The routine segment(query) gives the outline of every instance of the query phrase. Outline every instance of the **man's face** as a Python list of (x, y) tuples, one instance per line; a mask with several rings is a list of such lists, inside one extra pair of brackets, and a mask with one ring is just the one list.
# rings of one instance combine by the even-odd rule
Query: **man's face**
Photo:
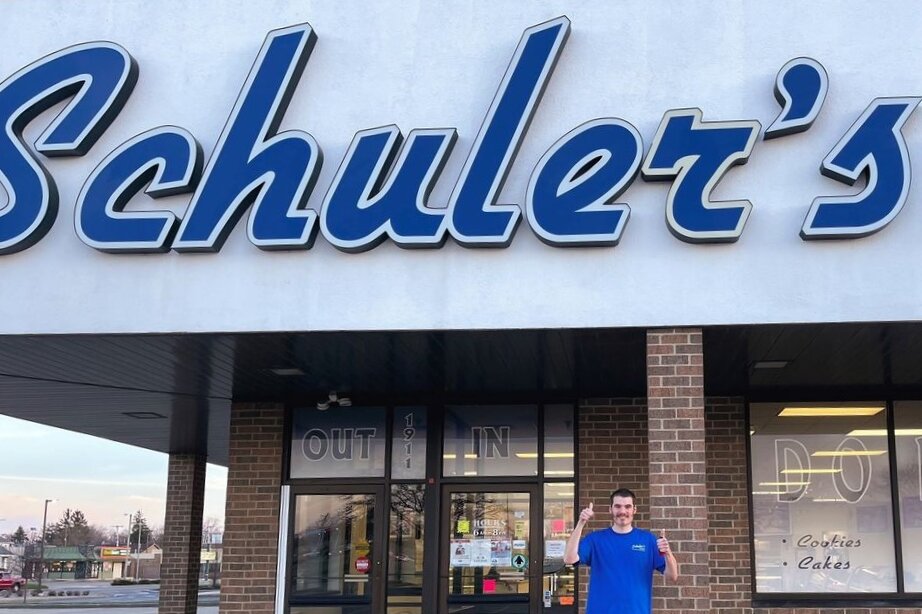
[(631, 497), (623, 497), (617, 496), (612, 498), (611, 511), (613, 522), (616, 526), (623, 527), (629, 527), (632, 525), (635, 509), (633, 501)]

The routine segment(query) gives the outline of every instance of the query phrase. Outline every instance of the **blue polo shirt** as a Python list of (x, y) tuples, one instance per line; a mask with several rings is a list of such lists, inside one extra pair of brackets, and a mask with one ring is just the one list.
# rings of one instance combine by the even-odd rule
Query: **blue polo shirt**
[(578, 552), (580, 563), (591, 567), (586, 614), (650, 614), (652, 609), (652, 574), (654, 570), (664, 573), (666, 560), (658, 549), (656, 536), (648, 531), (636, 528), (625, 534), (619, 534), (610, 528), (593, 532), (580, 541)]

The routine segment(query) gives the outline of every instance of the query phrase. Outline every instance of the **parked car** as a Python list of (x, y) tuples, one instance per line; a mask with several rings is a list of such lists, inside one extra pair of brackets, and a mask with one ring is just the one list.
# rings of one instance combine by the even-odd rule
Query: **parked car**
[(26, 585), (26, 580), (19, 576), (5, 571), (0, 571), (0, 595), (8, 596), (10, 594), (19, 594), (21, 590), (24, 590)]

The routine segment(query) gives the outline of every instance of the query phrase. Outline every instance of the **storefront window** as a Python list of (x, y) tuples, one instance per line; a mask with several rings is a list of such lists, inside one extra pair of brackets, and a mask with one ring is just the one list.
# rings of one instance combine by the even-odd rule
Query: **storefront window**
[(897, 590), (889, 450), (886, 436), (887, 418), (885, 402), (812, 404), (801, 403), (753, 404), (750, 411), (752, 469), (751, 473), (756, 586), (757, 593), (891, 593)]
[(481, 477), (486, 476), (537, 476), (538, 458), (538, 443), (537, 410), (536, 406), (467, 406), (446, 408), (444, 439), (443, 467), (445, 476)]
[(895, 437), (900, 509), (904, 584), (907, 592), (922, 593), (922, 550), (919, 546), (922, 541), (922, 402), (895, 402), (894, 407)]
[(573, 405), (550, 405), (545, 407), (544, 430), (545, 443), (544, 458), (544, 475), (551, 478), (560, 477), (571, 477), (575, 475), (574, 466), (574, 430), (575, 422)]
[(572, 612), (576, 601), (576, 590), (575, 573), (573, 566), (564, 564), (564, 553), (567, 540), (574, 527), (574, 518), (575, 484), (566, 482), (544, 484), (544, 521), (543, 525), (544, 549), (543, 587), (544, 611), (548, 614), (555, 614), (559, 612)]
[(401, 484), (392, 486), (390, 508), (387, 578), (387, 598), (388, 608), (403, 612), (415, 612), (420, 607), (424, 577), (423, 565), (424, 543), (425, 539), (424, 520), (425, 486), (421, 484)]
[(386, 428), (386, 410), (380, 407), (363, 408), (334, 406), (327, 409), (307, 408), (296, 409), (293, 413), (290, 474), (292, 478), (384, 477), (385, 468)]

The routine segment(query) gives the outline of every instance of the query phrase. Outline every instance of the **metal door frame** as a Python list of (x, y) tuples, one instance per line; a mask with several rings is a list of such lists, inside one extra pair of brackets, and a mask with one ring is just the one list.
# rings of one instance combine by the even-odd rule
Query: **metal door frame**
[(300, 603), (292, 603), (291, 591), (292, 575), (292, 564), (295, 553), (293, 547), (296, 512), (296, 501), (298, 496), (313, 495), (323, 496), (336, 495), (362, 494), (375, 496), (375, 507), (372, 518), (374, 523), (373, 542), (376, 546), (373, 550), (372, 568), (370, 572), (372, 587), (370, 598), (370, 606), (372, 614), (380, 614), (386, 611), (386, 566), (388, 543), (387, 525), (390, 517), (386, 514), (389, 494), (384, 484), (316, 484), (318, 485), (291, 486), (290, 509), (288, 528), (288, 559), (285, 566), (288, 585), (285, 588), (286, 613), (290, 612), (292, 607), (348, 605), (361, 602), (347, 598), (333, 598), (306, 600)]

